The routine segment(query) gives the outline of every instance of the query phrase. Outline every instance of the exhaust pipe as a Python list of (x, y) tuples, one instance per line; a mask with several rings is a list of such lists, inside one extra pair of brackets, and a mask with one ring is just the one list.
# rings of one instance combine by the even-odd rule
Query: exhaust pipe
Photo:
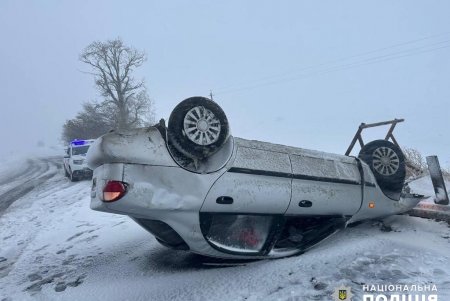
[(434, 202), (440, 205), (449, 205), (449, 199), (444, 180), (441, 170), (439, 162), (437, 156), (427, 156), (426, 159), (430, 175), (435, 192), (436, 196)]

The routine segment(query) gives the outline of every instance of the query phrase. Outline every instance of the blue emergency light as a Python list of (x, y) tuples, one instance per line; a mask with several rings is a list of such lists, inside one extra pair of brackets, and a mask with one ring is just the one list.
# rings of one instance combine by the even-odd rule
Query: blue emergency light
[(79, 146), (84, 145), (90, 142), (91, 141), (81, 140), (76, 139), (72, 141), (71, 144), (72, 145)]

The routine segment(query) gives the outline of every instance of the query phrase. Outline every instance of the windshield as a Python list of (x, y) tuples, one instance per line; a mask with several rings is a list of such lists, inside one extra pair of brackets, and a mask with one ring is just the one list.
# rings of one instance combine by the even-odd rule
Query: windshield
[(84, 146), (76, 147), (72, 148), (72, 155), (77, 155), (86, 154), (89, 148), (89, 145)]

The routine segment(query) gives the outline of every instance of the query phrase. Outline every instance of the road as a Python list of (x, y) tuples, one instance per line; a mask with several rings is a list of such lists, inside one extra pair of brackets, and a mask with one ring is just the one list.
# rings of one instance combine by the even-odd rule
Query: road
[(29, 159), (27, 161), (26, 167), (15, 170), (10, 174), (3, 175), (0, 179), (0, 215), (12, 204), (17, 200), (41, 185), (48, 180), (56, 176), (62, 167), (61, 159), (58, 157), (47, 157), (49, 158)]

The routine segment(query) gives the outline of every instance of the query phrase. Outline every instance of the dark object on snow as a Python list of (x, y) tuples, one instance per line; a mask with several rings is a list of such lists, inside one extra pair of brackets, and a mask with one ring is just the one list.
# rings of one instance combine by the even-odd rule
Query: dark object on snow
[(432, 182), (435, 192), (436, 196), (435, 201), (436, 204), (445, 205), (449, 205), (449, 199), (444, 180), (442, 174), (439, 162), (437, 156), (427, 156), (426, 159)]

